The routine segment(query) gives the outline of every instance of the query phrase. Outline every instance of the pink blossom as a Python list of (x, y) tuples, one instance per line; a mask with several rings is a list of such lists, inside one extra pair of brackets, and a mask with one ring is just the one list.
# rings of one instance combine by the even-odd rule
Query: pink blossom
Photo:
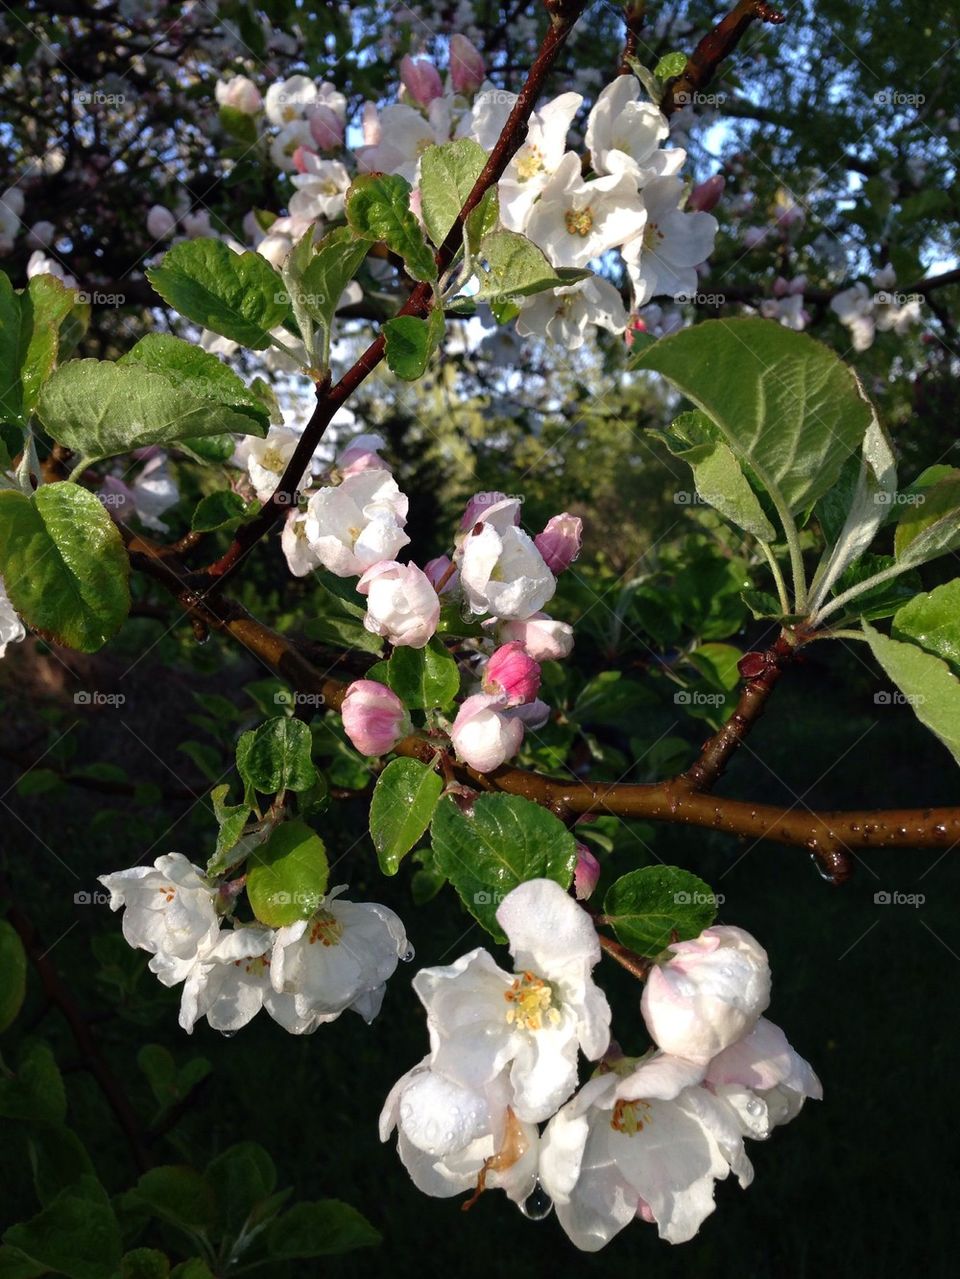
[(497, 699), (484, 692), (467, 698), (460, 707), (449, 734), (458, 758), (479, 772), (488, 772), (500, 766), (519, 752), (525, 730), (521, 721), (497, 708)]
[(474, 94), (480, 87), (485, 77), (485, 63), (480, 53), (469, 39), (460, 33), (455, 33), (450, 39), (450, 69), (451, 81), (455, 92), (467, 96)]
[(435, 99), (442, 96), (443, 88), (439, 72), (434, 64), (428, 59), (420, 57), (414, 58), (405, 54), (401, 61), (400, 70), (401, 80), (411, 99), (418, 105), (426, 107)]
[(460, 522), (460, 532), (466, 531), (492, 518), (495, 525), (503, 519), (517, 526), (520, 522), (520, 513), (519, 502), (498, 491), (478, 492), (468, 502)]
[(577, 861), (574, 873), (574, 889), (577, 900), (582, 901), (587, 900), (592, 894), (598, 882), (601, 868), (598, 860), (584, 844), (578, 841), (576, 845)]
[(452, 593), (459, 585), (459, 574), (449, 556), (442, 555), (427, 562), (424, 567), (424, 572), (435, 589), (440, 594)]
[(573, 645), (573, 628), (567, 623), (553, 619), (543, 612), (539, 612), (526, 619), (506, 621), (500, 625), (498, 633), (501, 642), (518, 641), (530, 657), (539, 662), (562, 659), (570, 655)]
[(346, 477), (368, 470), (390, 470), (387, 464), (379, 455), (379, 450), (386, 446), (383, 437), (376, 433), (358, 435), (346, 445), (337, 456), (337, 465), (342, 475)]
[(362, 116), (362, 123), (363, 141), (365, 146), (375, 146), (380, 143), (382, 132), (378, 109), (375, 103), (369, 101), (364, 104)]
[(717, 174), (694, 187), (687, 201), (687, 209), (693, 211), (710, 212), (718, 203), (723, 193), (725, 186), (725, 179), (722, 175)]
[(396, 646), (423, 648), (436, 631), (440, 613), (439, 597), (423, 571), (416, 566), (387, 560), (375, 564), (364, 572), (357, 584), (358, 592), (367, 596), (367, 613), (363, 622), (367, 630), (385, 637)]
[(410, 730), (410, 720), (403, 703), (396, 693), (383, 684), (373, 680), (359, 680), (353, 682), (348, 688), (341, 706), (341, 714), (345, 732), (358, 751), (369, 756), (378, 756), (388, 753)]
[(312, 138), (320, 151), (332, 151), (341, 147), (344, 139), (344, 122), (333, 109), (322, 104), (317, 104), (308, 109), (307, 114)]
[(483, 675), (483, 687), (485, 692), (501, 699), (506, 706), (516, 706), (534, 701), (540, 685), (541, 675), (539, 664), (529, 656), (518, 641), (512, 641), (498, 648), (489, 659)]
[(565, 512), (551, 518), (542, 532), (534, 538), (535, 543), (549, 569), (555, 574), (562, 572), (579, 556), (582, 542), (582, 519)]

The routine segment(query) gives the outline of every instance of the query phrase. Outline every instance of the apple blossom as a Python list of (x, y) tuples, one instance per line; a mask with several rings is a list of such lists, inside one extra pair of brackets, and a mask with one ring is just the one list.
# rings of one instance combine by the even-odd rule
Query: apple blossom
[(789, 1044), (783, 1031), (761, 1016), (750, 1033), (735, 1042), (711, 1060), (706, 1070), (705, 1083), (736, 1112), (745, 1136), (757, 1139), (767, 1138), (774, 1127), (792, 1120), (799, 1112), (806, 1098), (822, 1099), (822, 1086), (812, 1068)]
[(276, 82), (268, 88), (264, 103), (265, 112), (268, 120), (271, 124), (282, 126), (301, 119), (307, 108), (318, 98), (317, 85), (309, 77), (302, 75), (294, 75), (286, 80)]
[(99, 881), (110, 891), (110, 908), (115, 911), (124, 908), (121, 931), (129, 945), (153, 954), (149, 966), (165, 986), (175, 985), (187, 977), (199, 953), (215, 945), (221, 925), (214, 905), (215, 893), (201, 871), (181, 854), (176, 852), (160, 856), (152, 866), (136, 866), (124, 871), (99, 876)]
[(536, 612), (526, 619), (503, 621), (498, 628), (498, 635), (501, 642), (519, 641), (528, 655), (540, 662), (551, 660), (561, 660), (569, 656), (573, 647), (573, 628), (567, 623), (551, 618), (543, 612)]
[(674, 943), (667, 948), (669, 958), (655, 965), (648, 976), (641, 1001), (642, 1014), (651, 1037), (663, 1051), (696, 1062), (706, 1062), (749, 1032), (769, 1003), (771, 978), (766, 952), (750, 934), (736, 927), (718, 925), (707, 928), (694, 940)]
[(478, 492), (468, 501), (459, 525), (460, 532), (472, 531), (477, 524), (489, 521), (496, 527), (501, 530), (510, 525), (518, 525), (520, 521), (520, 501), (497, 491)]
[(523, 741), (524, 725), (518, 717), (503, 710), (501, 698), (487, 693), (478, 693), (470, 696), (462, 702), (450, 731), (450, 739), (458, 758), (479, 772), (492, 771), (517, 754)]
[(636, 297), (635, 305), (642, 306), (656, 295), (668, 294), (678, 298), (697, 293), (698, 279), (695, 268), (708, 257), (712, 250), (718, 224), (713, 215), (703, 212), (682, 212), (679, 207), (684, 185), (680, 179), (672, 175), (654, 179), (645, 186), (643, 194), (647, 215), (643, 232), (624, 245), (623, 253)]
[(237, 450), (237, 456), (245, 465), (258, 499), (263, 502), (270, 497), (292, 456), (300, 439), (300, 433), (292, 428), (281, 425), (272, 425), (264, 438), (246, 436)]
[(41, 220), (31, 226), (27, 235), (27, 243), (30, 248), (46, 248), (52, 244), (56, 235), (56, 226), (48, 220)]
[(427, 562), (424, 566), (423, 571), (439, 595), (449, 594), (459, 589), (459, 574), (449, 556), (442, 555)]
[(301, 149), (309, 150), (313, 140), (309, 123), (304, 119), (297, 119), (283, 126), (271, 142), (269, 151), (271, 160), (278, 169), (291, 173), (296, 170), (295, 154)]
[(7, 647), (11, 643), (22, 641), (25, 637), (26, 631), (22, 621), (14, 609), (6, 590), (2, 577), (0, 577), (0, 660), (5, 656)]
[(146, 225), (149, 235), (156, 240), (165, 239), (173, 235), (177, 225), (177, 219), (172, 211), (160, 205), (153, 205), (148, 212)]
[(320, 217), (334, 219), (342, 215), (345, 204), (345, 194), (350, 185), (350, 176), (343, 164), (338, 161), (322, 160), (309, 150), (298, 152), (303, 169), (291, 178), (292, 184), (298, 188), (289, 201), (290, 215), (311, 220)]
[(158, 517), (179, 501), (180, 495), (176, 482), (168, 471), (166, 454), (161, 453), (149, 459), (143, 469), (131, 485), (115, 476), (106, 475), (99, 490), (112, 517), (126, 519), (135, 514), (146, 528), (161, 532), (167, 531), (168, 526)]
[[(579, 156), (572, 152), (565, 155), (552, 176), (545, 185), (525, 224), (524, 233), (543, 249), (550, 262), (556, 267), (583, 267), (609, 249), (640, 238), (648, 219), (647, 208), (633, 178), (625, 173), (583, 181)], [(680, 179), (656, 179), (661, 182), (671, 181), (682, 187)]]
[(440, 614), (439, 598), (429, 579), (419, 567), (384, 559), (366, 570), (357, 582), (357, 591), (367, 596), (367, 610), (364, 620), (364, 627), (372, 633), (386, 637), (393, 645), (422, 649), (436, 631)]
[(379, 455), (379, 450), (385, 447), (385, 442), (381, 434), (369, 433), (355, 436), (337, 455), (336, 465), (344, 477), (367, 470), (389, 470), (387, 464)]
[(591, 851), (582, 843), (578, 841), (576, 845), (577, 861), (574, 873), (574, 890), (577, 901), (583, 901), (589, 899), (596, 887), (601, 871), (600, 863)]
[(306, 110), (313, 141), (321, 151), (335, 150), (343, 146), (345, 129), (344, 120), (330, 106), (315, 104)]
[(498, 648), (490, 657), (483, 672), (483, 688), (485, 692), (501, 699), (501, 704), (507, 706), (517, 706), (534, 700), (540, 685), (541, 676), (539, 664), (528, 655), (518, 641), (512, 641)]
[(396, 969), (398, 959), (411, 954), (402, 922), (393, 911), (377, 903), (354, 903), (338, 895), (346, 889), (342, 886), (330, 891), (319, 910), (310, 918), (279, 928), (275, 933), (270, 962), (270, 980), (275, 993), (293, 994), (296, 1017), (328, 1022), (349, 1008), (371, 1023), (381, 1008), (386, 982)]
[(338, 576), (358, 576), (377, 563), (391, 559), (410, 539), (403, 530), (409, 503), (388, 471), (367, 470), (346, 478), (339, 486), (322, 488), (312, 495), (307, 505), (306, 526), (307, 539), (322, 565)]
[(717, 205), (723, 193), (725, 186), (725, 178), (721, 174), (717, 174), (695, 186), (687, 199), (687, 208), (692, 211), (711, 212)]
[(385, 108), (379, 115), (380, 136), (377, 143), (357, 149), (356, 154), (361, 172), (385, 172), (402, 176), (412, 183), (415, 181), (421, 154), (428, 146), (445, 142), (449, 137), (449, 119), (442, 99), (435, 99), (431, 104), (426, 118), (416, 109), (404, 103), (396, 103)]
[(348, 687), (340, 708), (344, 730), (357, 751), (369, 756), (381, 756), (392, 750), (398, 741), (411, 732), (411, 721), (403, 702), (393, 690), (378, 681), (365, 679), (352, 682)]
[(77, 288), (77, 281), (73, 276), (67, 273), (59, 261), (44, 254), (42, 250), (35, 250), (27, 261), (26, 274), (28, 279), (43, 275), (51, 275), (61, 280), (67, 288)]
[(264, 104), (257, 87), (251, 79), (242, 75), (235, 75), (228, 80), (218, 79), (215, 89), (215, 97), (218, 104), (249, 115), (256, 115)]
[(600, 947), (591, 918), (553, 880), (533, 879), (511, 890), (497, 909), (497, 921), (507, 936), (516, 965), (515, 976), (503, 971), (484, 948), (474, 949), (449, 966), (423, 969), (414, 977), (414, 988), (426, 1009), (431, 1041), (430, 1069), (476, 1092), (490, 1086), (502, 1071), (509, 1069), (510, 1106), (520, 1121), (535, 1123), (547, 1119), (576, 1088), (578, 1047), (591, 1061), (603, 1056), (609, 1041), (610, 1010), (603, 992), (593, 982), (591, 971), (600, 958)]
[(399, 1157), (419, 1190), (435, 1197), (448, 1197), (473, 1189), (503, 1189), (511, 1200), (521, 1205), (535, 1188), (539, 1137), (536, 1125), (520, 1121), (509, 1106), (510, 1086), (504, 1072), (483, 1088), (469, 1088), (432, 1069), (429, 1056), (397, 1081), (387, 1098), (380, 1117), (380, 1138), (386, 1142), (397, 1128)]
[(582, 543), (582, 519), (565, 512), (551, 518), (541, 533), (535, 536), (534, 542), (551, 572), (558, 574), (566, 569), (579, 556)]
[(295, 508), (288, 512), (281, 534), (281, 546), (290, 572), (297, 577), (303, 577), (321, 566), (321, 560), (313, 549), (307, 536), (305, 512)]
[(479, 89), (485, 78), (485, 67), (482, 55), (467, 37), (458, 32), (451, 35), (449, 52), (451, 82), (455, 92), (467, 96), (474, 94)]
[(464, 538), (456, 556), (459, 566), (463, 591), (470, 609), (476, 614), (487, 613), (504, 618), (526, 618), (541, 610), (555, 592), (556, 582), (534, 542), (523, 530), (513, 525), (499, 529), (487, 518)]
[(407, 53), (400, 61), (400, 75), (403, 86), (413, 102), (419, 106), (428, 107), (433, 100), (439, 98), (444, 91), (440, 75), (436, 67), (429, 59), (422, 57), (413, 58)]
[(868, 349), (873, 343), (876, 325), (874, 315), (873, 299), (865, 283), (858, 281), (848, 289), (840, 292), (831, 299), (830, 306), (840, 321), (850, 332), (854, 350), (859, 352)]
[(508, 166), (498, 186), (502, 222), (507, 229), (522, 232), (537, 198), (565, 158), (567, 136), (571, 122), (584, 99), (579, 93), (563, 93), (530, 116), (525, 140)]
[(640, 82), (633, 75), (620, 75), (602, 90), (589, 114), (585, 139), (594, 170), (598, 175), (628, 174), (641, 186), (653, 177), (676, 172), (685, 160), (685, 152), (679, 148), (669, 151), (659, 149), (660, 143), (669, 136), (669, 125), (657, 106), (651, 102), (638, 100), (641, 90)]
[(578, 350), (584, 345), (588, 325), (600, 326), (614, 333), (623, 333), (627, 323), (627, 313), (620, 293), (610, 281), (598, 276), (591, 277), (567, 287), (542, 291), (520, 301), (516, 328), (519, 336), (543, 336), (570, 351)]
[(13, 248), (15, 238), (20, 229), (20, 219), (25, 203), (23, 193), (19, 188), (13, 187), (5, 189), (0, 195), (0, 252), (7, 253)]
[(516, 102), (516, 95), (498, 89), (490, 88), (477, 96), (470, 111), (458, 123), (456, 137), (470, 137), (488, 152), (493, 149)]

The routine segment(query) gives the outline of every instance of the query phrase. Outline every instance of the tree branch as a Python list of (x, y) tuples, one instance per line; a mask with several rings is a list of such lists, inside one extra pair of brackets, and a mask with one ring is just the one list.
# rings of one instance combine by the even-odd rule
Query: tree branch
[(778, 25), (786, 21), (786, 16), (764, 0), (739, 0), (735, 8), (720, 21), (698, 44), (681, 74), (669, 83), (660, 105), (664, 115), (669, 116), (694, 99), (697, 94), (709, 85), (720, 63), (733, 51), (748, 28), (755, 20)]

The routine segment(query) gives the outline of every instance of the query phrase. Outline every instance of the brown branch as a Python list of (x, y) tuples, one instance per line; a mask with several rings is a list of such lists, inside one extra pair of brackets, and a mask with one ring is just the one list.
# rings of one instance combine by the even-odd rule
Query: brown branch
[(646, 13), (646, 0), (629, 0), (624, 6), (624, 18), (626, 29), (625, 43), (617, 70), (618, 75), (634, 74), (630, 61), (636, 58), (639, 36), (644, 24)]
[(139, 1172), (143, 1172), (152, 1164), (141, 1137), (139, 1122), (123, 1087), (104, 1059), (84, 1017), (73, 1001), (71, 994), (41, 944), (31, 921), (17, 906), (10, 906), (7, 917), (20, 936), (26, 951), (41, 981), (47, 1000), (58, 1008), (67, 1022), (86, 1065), (96, 1080), (124, 1133)]
[(648, 975), (653, 965), (653, 960), (637, 954), (610, 937), (598, 932), (598, 938), (601, 949), (639, 980), (644, 981)]
[(778, 25), (786, 21), (786, 17), (764, 0), (739, 0), (734, 9), (728, 14), (700, 41), (682, 73), (669, 83), (660, 105), (662, 113), (668, 117), (686, 104), (695, 100), (695, 96), (710, 84), (720, 63), (733, 51), (748, 28), (755, 20)]
[[(291, 509), (298, 485), (332, 417), (384, 358), (386, 342), (382, 332), (335, 385), (318, 384), (316, 407), (275, 490), (254, 519), (239, 528), (229, 550), (205, 571), (218, 579), (233, 570), (247, 552)], [(450, 267), (461, 245), (465, 221), (489, 188), (497, 182), (524, 139), (526, 126), (556, 58), (585, 6), (585, 0), (544, 0), (552, 19), (536, 57), (494, 148), (435, 257), (440, 276)], [(434, 289), (430, 283), (419, 283), (397, 315), (426, 317), (434, 304)]]

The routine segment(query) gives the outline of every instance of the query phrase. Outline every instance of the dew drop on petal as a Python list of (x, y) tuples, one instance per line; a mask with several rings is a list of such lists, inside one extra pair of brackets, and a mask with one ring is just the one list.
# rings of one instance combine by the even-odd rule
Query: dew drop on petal
[(402, 953), (401, 953), (399, 957), (402, 962), (411, 962), (415, 957), (415, 950), (412, 945), (408, 945), (407, 949)]
[(746, 1108), (748, 1114), (755, 1117), (760, 1115), (763, 1111), (764, 1107), (762, 1102), (758, 1099), (753, 1099), (747, 1103)]
[(553, 1208), (553, 1200), (538, 1182), (534, 1189), (522, 1203), (520, 1209), (524, 1216), (531, 1220), (538, 1221), (543, 1220), (549, 1215)]

